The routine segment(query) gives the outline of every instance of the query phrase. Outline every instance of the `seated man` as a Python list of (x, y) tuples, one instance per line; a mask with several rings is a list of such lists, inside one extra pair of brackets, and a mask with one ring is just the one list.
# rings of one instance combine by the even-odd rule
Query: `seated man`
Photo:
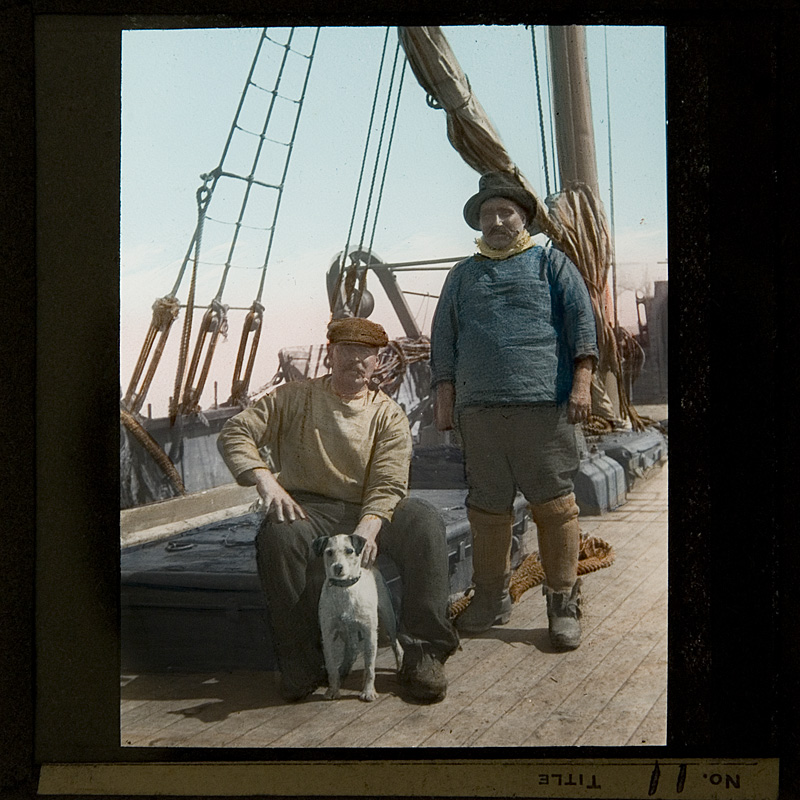
[[(432, 504), (406, 496), (412, 443), (408, 421), (400, 406), (371, 383), (380, 348), (389, 342), (383, 327), (360, 317), (332, 321), (328, 328), (330, 376), (285, 384), (224, 424), (217, 443), (228, 467), (240, 485), (255, 485), (267, 511), (256, 540), (258, 570), (267, 601), (281, 675), (281, 692), (287, 701), (301, 700), (326, 680), (316, 606), (324, 577), (323, 561), (314, 556), (311, 543), (318, 536), (352, 532), (365, 540), (361, 563), (371, 567), (380, 549), (395, 561), (402, 579), (403, 599), (398, 638), (405, 652), (399, 679), (416, 701), (428, 703), (442, 701), (447, 690), (443, 662), (456, 648), (459, 640), (447, 616), (449, 581), (444, 523)], [(267, 449), (276, 473), (271, 472), (258, 449)]]

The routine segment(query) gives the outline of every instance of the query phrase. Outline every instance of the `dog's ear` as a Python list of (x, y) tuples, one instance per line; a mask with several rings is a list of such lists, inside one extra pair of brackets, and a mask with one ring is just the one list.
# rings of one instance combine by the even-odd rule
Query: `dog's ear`
[(366, 543), (366, 539), (360, 536), (352, 534), (350, 537), (352, 545), (357, 555), (360, 555)]
[(329, 537), (322, 536), (313, 540), (312, 544), (312, 548), (317, 556), (321, 556), (323, 553), (327, 545)]

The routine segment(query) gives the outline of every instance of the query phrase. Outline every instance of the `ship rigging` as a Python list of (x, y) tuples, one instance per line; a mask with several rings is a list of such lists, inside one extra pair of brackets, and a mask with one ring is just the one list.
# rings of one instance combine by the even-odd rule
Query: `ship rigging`
[[(256, 390), (250, 388), (269, 305), (264, 293), (272, 246), (321, 29), (263, 29), (218, 165), (203, 175), (196, 194), (197, 223), (171, 291), (154, 302), (152, 319), (121, 404), (121, 420), (129, 434), (147, 450), (177, 492), (185, 490), (168, 464), (182, 459), (184, 422), (196, 418), (207, 421), (200, 403), (220, 339), (231, 328), (230, 312), (244, 313), (229, 394), (221, 406), (232, 414), (281, 381), (317, 374), (324, 367), (321, 349), (280, 351), (277, 374)], [(532, 28), (531, 37), (547, 194), (544, 200), (514, 163), (477, 98), (440, 28), (400, 28), (392, 48), (389, 27), (385, 30), (351, 217), (343, 249), (333, 258), (326, 277), (331, 316), (372, 314), (375, 299), (367, 285), (368, 274), (378, 278), (405, 332), (384, 353), (380, 375), (385, 389), (397, 393), (408, 375), (414, 402), (402, 403), (419, 432), (430, 406), (423, 366), (427, 356), (427, 342), (406, 298), (397, 281), (398, 272), (448, 268), (463, 257), (388, 264), (373, 250), (404, 83), (408, 64), (426, 94), (429, 107), (445, 113), (448, 139), (466, 163), (478, 172), (500, 170), (512, 173), (537, 199), (537, 225), (553, 245), (565, 251), (580, 268), (591, 294), (601, 351), (600, 372), (614, 387), (618, 408), (611, 412), (630, 419), (635, 430), (645, 427), (629, 399), (631, 380), (623, 371), (640, 357), (632, 336), (620, 327), (610, 289), (614, 263), (611, 230), (599, 198), (585, 60), (585, 43), (581, 28), (550, 28), (547, 39), (553, 82), (550, 128), (557, 145), (561, 191), (551, 194), (536, 42)], [(142, 409), (180, 312), (184, 312), (173, 390), (169, 405), (169, 424), (177, 427), (168, 454), (150, 433)], [(205, 255), (209, 228), (233, 231), (215, 242), (228, 242), (218, 287), (196, 325), (198, 271), (209, 265)], [(257, 270), (259, 282), (250, 306), (225, 304), (226, 286), (231, 270)], [(232, 166), (234, 143), (250, 139), (251, 160)], [(613, 408), (602, 383), (595, 386), (599, 407)], [(553, 108), (561, 123), (553, 126)]]

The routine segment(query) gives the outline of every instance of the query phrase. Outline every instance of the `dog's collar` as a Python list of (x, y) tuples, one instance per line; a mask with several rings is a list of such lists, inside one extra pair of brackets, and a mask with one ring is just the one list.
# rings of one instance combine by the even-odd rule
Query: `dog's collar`
[(344, 579), (332, 578), (328, 578), (329, 584), (334, 586), (341, 587), (349, 587), (354, 585), (359, 579), (360, 575), (350, 578)]

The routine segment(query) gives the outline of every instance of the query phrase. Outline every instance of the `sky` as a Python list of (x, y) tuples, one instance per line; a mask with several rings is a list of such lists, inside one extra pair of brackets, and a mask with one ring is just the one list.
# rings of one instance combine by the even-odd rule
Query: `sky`
[[(172, 291), (196, 226), (199, 178), (219, 165), (262, 29), (233, 29), (135, 30), (123, 32), (120, 285), (121, 299), (121, 386), (126, 389), (151, 317), (151, 304)], [(278, 348), (323, 343), (329, 310), (324, 274), (348, 240), (386, 28), (321, 28), (294, 142), (264, 284), (265, 323), (251, 389), (265, 385), (276, 372)], [(652, 292), (653, 281), (667, 279), (665, 72), (663, 27), (586, 27), (600, 194), (610, 216), (612, 187), (620, 322), (635, 329), (634, 290)], [(477, 190), (478, 176), (448, 144), (444, 111), (431, 109), (411, 70), (406, 68), (373, 244), (374, 253), (387, 262), (464, 257), (474, 252), (474, 233), (461, 216), (465, 200)], [(542, 197), (547, 195), (530, 29), (523, 26), (456, 26), (442, 29), (511, 157)], [(245, 311), (257, 296), (268, 233), (262, 230), (271, 220), (275, 194), (254, 187), (222, 302), (230, 306), (228, 336), (220, 342), (201, 405), (213, 405), (215, 379), (220, 402), (227, 399)], [(218, 291), (235, 219), (241, 204), (237, 182), (221, 180), (210, 201), (204, 227), (195, 303), (204, 309)], [(445, 271), (399, 273), (398, 279), (423, 331), (427, 333)], [(315, 30), (301, 27), (293, 33), (291, 53), (279, 94), (298, 98)], [(154, 415), (164, 414), (173, 383), (182, 318), (173, 327), (167, 349), (148, 398)], [(556, 188), (544, 27), (533, 28), (538, 53), (550, 186)], [(258, 139), (237, 130), (225, 155), (225, 170), (248, 174)], [(277, 99), (268, 136), (279, 141), (290, 140), (296, 104)], [(272, 88), (282, 46), (264, 43), (254, 80), (261, 87)], [(240, 117), (243, 129), (259, 129), (269, 93), (250, 89)], [(269, 181), (279, 178), (287, 148), (267, 141), (256, 173)], [(398, 321), (375, 278), (369, 284), (377, 301), (372, 317), (384, 324), (390, 336), (403, 335)], [(379, 92), (379, 115), (383, 108), (397, 37), (392, 28), (387, 41), (390, 58)], [(364, 217), (364, 189), (350, 242), (357, 243)], [(181, 303), (187, 300), (191, 263), (176, 291)], [(287, 42), (289, 28), (268, 31), (279, 44)], [(373, 161), (379, 132), (376, 122), (367, 157)], [(609, 122), (613, 173), (609, 175)]]

